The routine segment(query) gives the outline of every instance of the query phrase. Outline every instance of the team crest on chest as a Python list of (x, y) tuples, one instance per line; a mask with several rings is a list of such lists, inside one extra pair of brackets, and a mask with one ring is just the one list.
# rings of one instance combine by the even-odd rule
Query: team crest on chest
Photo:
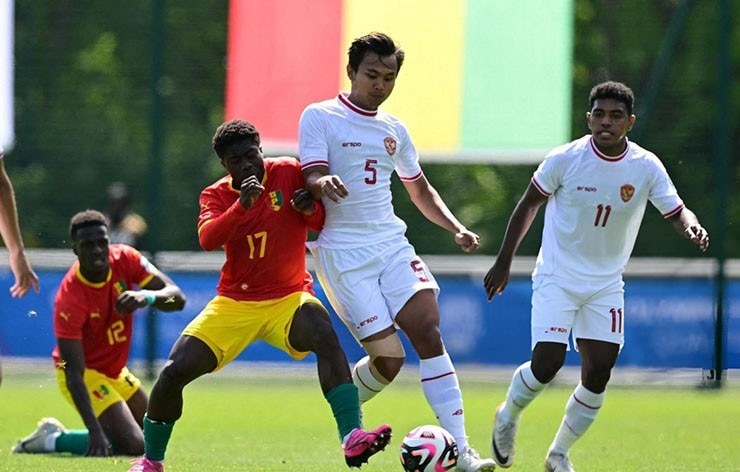
[(630, 201), (634, 194), (635, 190), (633, 186), (629, 184), (624, 184), (620, 189), (620, 196), (623, 201), (625, 203)]
[(275, 190), (277, 191), (270, 192), (268, 196), (269, 196), (268, 206), (275, 211), (279, 211), (283, 204), (283, 196), (281, 190)]
[(390, 156), (394, 155), (396, 151), (397, 144), (396, 140), (391, 137), (388, 137), (384, 138), (384, 143), (385, 149)]

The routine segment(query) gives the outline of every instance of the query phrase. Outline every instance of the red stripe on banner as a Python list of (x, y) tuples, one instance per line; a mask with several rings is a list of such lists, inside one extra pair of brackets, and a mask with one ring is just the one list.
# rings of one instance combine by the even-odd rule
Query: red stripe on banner
[(334, 97), (340, 88), (341, 58), (342, 0), (323, 0), (319, 2), (296, 2), (292, 0), (230, 0), (225, 114), (227, 120), (241, 118), (254, 123), (260, 131), (264, 144), (295, 146), (297, 142), (298, 122), (303, 110), (309, 103)]

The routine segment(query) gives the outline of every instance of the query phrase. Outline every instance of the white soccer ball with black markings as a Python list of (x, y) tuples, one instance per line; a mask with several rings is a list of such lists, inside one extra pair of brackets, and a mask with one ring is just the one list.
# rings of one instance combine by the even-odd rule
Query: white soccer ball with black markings
[(415, 428), (404, 438), (400, 450), (400, 458), (404, 471), (411, 472), (445, 472), (456, 468), (459, 453), (457, 445), (451, 434), (440, 426), (434, 425), (424, 425)]

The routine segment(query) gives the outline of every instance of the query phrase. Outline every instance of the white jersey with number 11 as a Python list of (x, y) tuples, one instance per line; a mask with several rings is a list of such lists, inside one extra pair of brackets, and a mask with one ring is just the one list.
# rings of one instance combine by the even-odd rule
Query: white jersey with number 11
[(634, 143), (628, 141), (626, 150), (620, 156), (606, 156), (597, 149), (591, 136), (587, 135), (568, 144), (556, 148), (548, 154), (533, 175), (532, 182), (547, 199), (541, 248), (533, 275), (553, 275), (566, 281), (605, 280), (621, 276), (633, 249), (648, 200), (667, 218), (681, 211), (684, 205), (662, 163), (655, 155)]

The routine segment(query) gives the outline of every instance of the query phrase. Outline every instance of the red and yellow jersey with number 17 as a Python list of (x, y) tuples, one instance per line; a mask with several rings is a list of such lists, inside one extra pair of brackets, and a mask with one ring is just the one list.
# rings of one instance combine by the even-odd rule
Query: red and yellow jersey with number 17
[(320, 231), (324, 218), (323, 206), (318, 202), (314, 203), (315, 213), (307, 216), (293, 209), (290, 202), (295, 191), (304, 187), (304, 182), (300, 164), (296, 159), (285, 157), (275, 158), (265, 158), (265, 173), (262, 184), (265, 189), (250, 209), (245, 209), (239, 202), (240, 191), (233, 188), (232, 180), (228, 175), (207, 187), (200, 194), (200, 212), (198, 222), (198, 233), (201, 246), (208, 251), (222, 246), (226, 253), (226, 262), (222, 268), (217, 290), (219, 295), (237, 300), (252, 301), (276, 299), (298, 291), (312, 292), (313, 281), (306, 269), (306, 251), (305, 244), (309, 229)]

